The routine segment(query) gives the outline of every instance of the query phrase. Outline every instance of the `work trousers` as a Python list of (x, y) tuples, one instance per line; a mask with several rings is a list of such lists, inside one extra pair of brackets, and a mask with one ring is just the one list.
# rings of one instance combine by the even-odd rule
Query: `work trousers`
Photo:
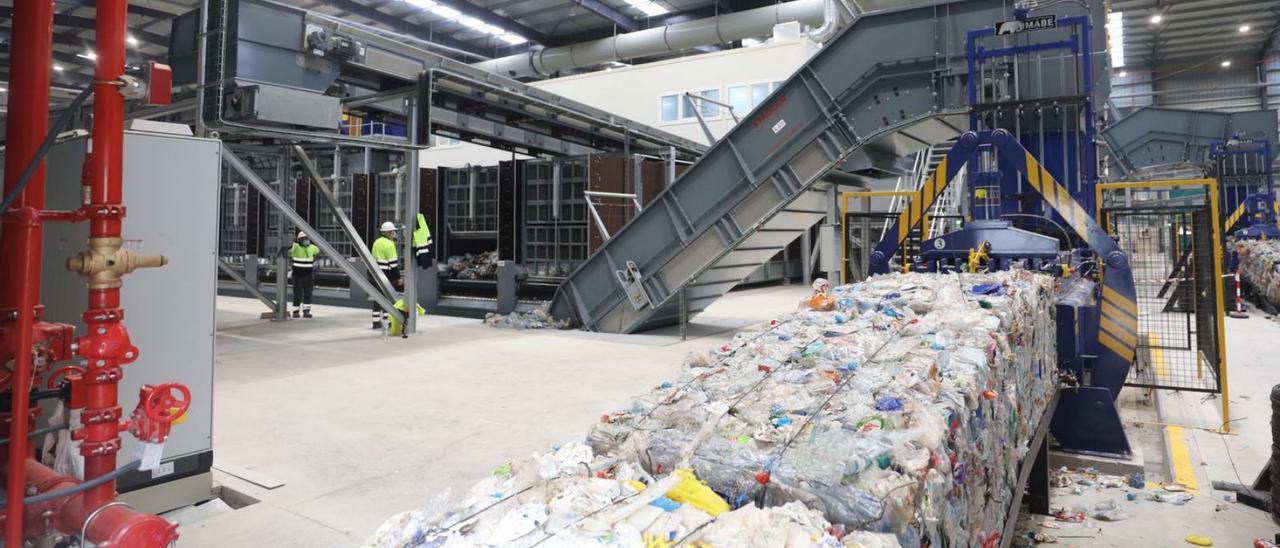
[(292, 277), (293, 295), (293, 306), (295, 311), (309, 311), (311, 306), (315, 281), (314, 273), (312, 269), (294, 269)]

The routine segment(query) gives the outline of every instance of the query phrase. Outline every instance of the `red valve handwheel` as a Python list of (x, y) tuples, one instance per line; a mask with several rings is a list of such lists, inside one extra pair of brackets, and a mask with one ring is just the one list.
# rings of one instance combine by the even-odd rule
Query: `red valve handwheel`
[[(155, 387), (145, 403), (145, 411), (149, 418), (157, 422), (170, 423), (185, 414), (191, 403), (191, 392), (185, 385), (178, 383), (165, 383)], [(175, 398), (174, 390), (180, 393), (181, 399)]]

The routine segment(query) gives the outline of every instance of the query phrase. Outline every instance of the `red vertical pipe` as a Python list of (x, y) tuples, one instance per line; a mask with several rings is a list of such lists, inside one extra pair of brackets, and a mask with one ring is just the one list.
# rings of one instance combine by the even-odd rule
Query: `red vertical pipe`
[[(45, 169), (42, 161), (12, 212), (4, 212), (5, 225), (0, 243), (0, 308), (16, 311), (16, 319), (6, 319), (11, 346), (0, 350), (0, 358), (14, 357), (8, 453), (6, 465), (6, 502), (5, 545), (15, 547), (22, 546), (23, 500), (25, 493), (24, 471), (28, 449), (27, 441), (29, 406), (28, 396), (32, 374), (32, 344), (35, 309), (39, 301), (42, 231), (35, 213), (44, 207)], [(33, 158), (48, 129), (53, 7), (52, 0), (28, 0), (14, 3), (7, 130), (8, 140), (5, 167), (5, 194), (12, 192), (21, 173)]]
[[(93, 110), (92, 149), (90, 161), (88, 210), (100, 212), (118, 208), (122, 201), (123, 131), (124, 100), (116, 84), (124, 73), (127, 17), (127, 0), (98, 0), (97, 5), (96, 32), (97, 53)], [(86, 388), (86, 410), (111, 409), (118, 405), (118, 374), (112, 378), (100, 381), (88, 381)], [(116, 449), (85, 455), (85, 480), (105, 475), (116, 467)], [(118, 238), (121, 234), (121, 221), (118, 213), (92, 216), (90, 238)], [(89, 287), (89, 312), (118, 309), (120, 300), (118, 287), (101, 288)], [(88, 443), (118, 441), (118, 431), (115, 424), (107, 423), (86, 426), (84, 441)], [(84, 500), (90, 508), (105, 504), (114, 499), (115, 482), (108, 482), (87, 492)], [(111, 321), (88, 327), (109, 331), (120, 320), (117, 316)], [(118, 359), (111, 359), (98, 371), (112, 371), (119, 367)]]

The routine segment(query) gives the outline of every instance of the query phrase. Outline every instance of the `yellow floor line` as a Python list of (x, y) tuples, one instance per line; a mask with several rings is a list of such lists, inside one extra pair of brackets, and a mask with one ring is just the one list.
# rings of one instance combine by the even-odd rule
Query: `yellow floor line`
[(1160, 339), (1158, 333), (1147, 333), (1148, 345), (1151, 350), (1158, 379), (1167, 376), (1167, 368), (1163, 350), (1160, 346)]
[(1166, 427), (1166, 434), (1168, 438), (1175, 482), (1184, 486), (1189, 491), (1194, 493), (1198, 492), (1198, 487), (1193, 466), (1192, 466), (1183, 428), (1171, 425)]

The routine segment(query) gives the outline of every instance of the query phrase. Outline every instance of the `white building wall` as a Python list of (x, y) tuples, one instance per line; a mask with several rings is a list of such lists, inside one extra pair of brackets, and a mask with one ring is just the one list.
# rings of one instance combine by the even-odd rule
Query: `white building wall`
[[(532, 85), (568, 98), (695, 141), (710, 144), (696, 118), (679, 116), (676, 120), (664, 121), (662, 117), (662, 97), (675, 96), (679, 110), (685, 110), (679, 96), (685, 92), (699, 93), (708, 90), (716, 90), (720, 102), (729, 103), (730, 87), (737, 93), (745, 86), (750, 96), (751, 86), (764, 86), (771, 91), (773, 84), (785, 80), (817, 51), (817, 46), (805, 37), (750, 47), (698, 55), (536, 82)], [(420, 155), (422, 167), (459, 167), (467, 165), (491, 165), (511, 158), (511, 153), (471, 144), (441, 145)], [(727, 110), (707, 105), (708, 111), (719, 111), (706, 121), (715, 138), (723, 136), (734, 124)], [(757, 103), (748, 99), (745, 111), (734, 109), (739, 118), (744, 118)]]

